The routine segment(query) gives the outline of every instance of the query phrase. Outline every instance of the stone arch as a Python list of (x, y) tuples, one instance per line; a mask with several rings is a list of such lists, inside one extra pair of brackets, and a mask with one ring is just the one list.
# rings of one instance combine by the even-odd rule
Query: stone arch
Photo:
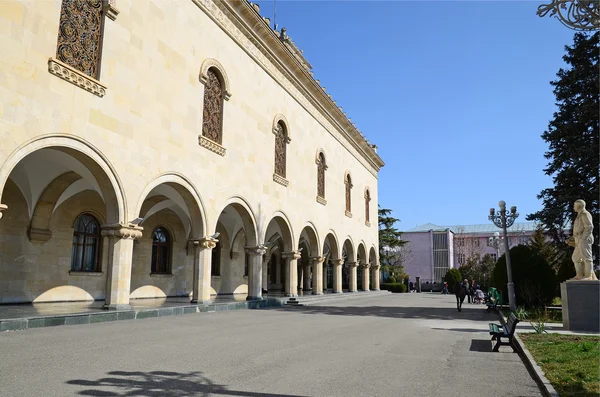
[(230, 206), (241, 219), (243, 227), (245, 231), (247, 244), (251, 246), (258, 245), (258, 241), (257, 224), (255, 215), (247, 201), (243, 198), (239, 196), (234, 196), (227, 200), (221, 211), (220, 211), (213, 230), (215, 230), (224, 212), (228, 210)]
[(301, 231), (299, 238), (299, 242), (305, 239), (310, 250), (310, 256), (313, 257), (321, 256), (320, 241), (317, 230), (312, 222), (307, 222)]
[(230, 82), (224, 68), (219, 61), (213, 58), (206, 58), (203, 62), (201, 66), (199, 75), (199, 79), (202, 84), (206, 84), (208, 80), (208, 73), (209, 69), (213, 68), (217, 70), (217, 75), (220, 79), (221, 83), (223, 87), (224, 94), (223, 96), (225, 100), (229, 100), (231, 96)]
[(369, 254), (369, 264), (372, 266), (374, 266), (378, 264), (377, 254), (376, 250), (374, 246), (373, 245), (370, 249)]
[(347, 236), (342, 246), (342, 251), (345, 251), (347, 256), (345, 261), (348, 262), (355, 262), (357, 256), (354, 243), (351, 237)]
[(286, 141), (288, 144), (291, 140), (290, 125), (286, 117), (281, 113), (277, 113), (274, 117), (273, 119), (272, 126), (272, 130), (273, 134), (277, 135), (278, 131), (278, 127), (280, 123), (282, 123), (284, 127), (285, 131)]
[(320, 158), (321, 155), (324, 161), (325, 160), (324, 166), (326, 171), (328, 169), (326, 157), (325, 152), (323, 148), (318, 148), (315, 155), (315, 163), (318, 164), (319, 164)]
[[(27, 156), (44, 149), (52, 149), (70, 156), (85, 167), (94, 179), (106, 206), (106, 223), (126, 223), (127, 203), (123, 186), (114, 168), (101, 151), (85, 140), (76, 136), (60, 134), (53, 134), (37, 137), (19, 146), (8, 156), (0, 169), (0, 202), (7, 180), (13, 171)], [(35, 205), (31, 196), (28, 202), (30, 206), (30, 212), (34, 211)]]
[(357, 250), (357, 254), (360, 258), (361, 259), (361, 263), (368, 263), (368, 260), (366, 248), (364, 241), (361, 240), (358, 246)]
[[(270, 221), (265, 229), (265, 234), (263, 240), (266, 244), (274, 234), (274, 232), (279, 234), (284, 245), (282, 248), (283, 251), (288, 252), (296, 249), (294, 242), (295, 241), (294, 236), (293, 230), (286, 214), (280, 211), (276, 211), (272, 216)], [(279, 230), (272, 230), (274, 229), (278, 229), (273, 226), (276, 225)]]
[[(142, 213), (144, 203), (152, 192), (164, 193), (166, 199), (156, 204), (165, 208), (169, 207), (177, 213), (184, 223), (186, 215), (189, 222), (189, 229), (186, 229), (186, 234), (192, 239), (201, 239), (207, 231), (205, 211), (199, 194), (190, 181), (181, 174), (173, 172), (161, 174), (150, 181), (142, 191), (133, 215), (132, 217), (139, 217), (136, 223), (141, 224), (148, 217), (162, 209), (155, 206), (150, 207), (143, 215)], [(165, 186), (170, 189), (161, 189), (161, 186)], [(166, 203), (167, 200), (171, 200), (173, 203)], [(164, 191), (158, 192), (159, 188)]]
[(341, 259), (341, 251), (339, 246), (339, 242), (338, 238), (336, 234), (333, 230), (329, 230), (325, 237), (323, 241), (323, 256), (328, 254), (325, 249), (326, 244), (330, 247), (330, 253), (329, 251), (330, 258), (335, 259)]

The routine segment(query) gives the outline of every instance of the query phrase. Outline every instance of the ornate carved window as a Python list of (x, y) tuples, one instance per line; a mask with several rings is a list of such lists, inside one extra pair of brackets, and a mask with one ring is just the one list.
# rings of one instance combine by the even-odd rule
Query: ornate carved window
[(317, 163), (317, 193), (318, 197), (325, 198), (325, 171), (327, 167), (325, 157), (321, 151), (318, 156)]
[(58, 60), (95, 79), (99, 77), (102, 42), (104, 20), (102, 0), (62, 0), (56, 56)]
[(204, 90), (204, 103), (203, 116), (202, 135), (210, 140), (219, 144), (222, 144), (222, 127), (223, 113), (224, 93), (222, 80), (216, 68), (212, 67), (207, 72), (207, 77)]
[(169, 234), (166, 229), (159, 227), (154, 230), (153, 235), (152, 249), (151, 272), (158, 274), (171, 274), (170, 264), (171, 240)]
[(287, 177), (286, 176), (286, 148), (288, 141), (287, 131), (285, 126), (283, 122), (279, 121), (277, 124), (275, 135), (276, 136), (275, 143), (275, 174), (283, 178)]
[(370, 223), (370, 200), (371, 202), (370, 193), (368, 189), (367, 189), (365, 193), (365, 221), (366, 223)]
[(351, 190), (353, 186), (352, 183), (351, 178), (349, 174), (346, 175), (345, 186), (345, 195), (346, 209), (346, 213), (349, 214), (351, 213)]
[(101, 271), (100, 261), (101, 243), (101, 231), (98, 220), (90, 214), (83, 214), (76, 218), (73, 236), (72, 253), (71, 271), (82, 272), (97, 272)]
[(212, 249), (211, 256), (211, 275), (214, 276), (220, 276), (221, 253), (221, 245), (220, 240), (218, 243), (217, 241), (215, 248)]

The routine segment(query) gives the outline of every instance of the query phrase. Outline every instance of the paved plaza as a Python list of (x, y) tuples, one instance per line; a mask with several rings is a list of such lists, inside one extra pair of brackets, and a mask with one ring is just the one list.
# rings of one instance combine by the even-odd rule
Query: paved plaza
[(540, 392), (518, 356), (504, 346), (499, 353), (492, 353), (487, 328), (490, 321), (499, 321), (496, 315), (486, 313), (483, 306), (465, 304), (460, 314), (455, 309), (454, 296), (424, 293), (420, 294), (394, 294), (328, 302), (296, 308), (275, 308), (259, 310), (240, 310), (88, 325), (78, 325), (5, 332), (0, 334), (0, 396), (233, 396), (268, 397), (321, 396), (325, 397), (374, 396), (541, 396)]

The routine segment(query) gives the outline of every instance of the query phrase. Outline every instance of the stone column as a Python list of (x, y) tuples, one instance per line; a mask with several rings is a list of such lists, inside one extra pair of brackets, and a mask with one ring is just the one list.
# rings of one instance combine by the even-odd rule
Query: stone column
[(313, 257), (309, 259), (312, 265), (313, 279), (313, 288), (312, 295), (323, 295), (323, 264), (324, 258), (319, 256), (320, 257)]
[(349, 268), (349, 292), (357, 292), (357, 263), (355, 262), (348, 262), (347, 265)]
[(327, 265), (324, 261), (321, 266), (323, 271), (322, 274), (322, 281), (321, 279), (322, 285), (322, 289), (323, 293), (326, 293), (327, 291)]
[(248, 295), (246, 300), (262, 300), (262, 259), (267, 249), (262, 245), (258, 245), (260, 246), (245, 247), (245, 251), (249, 256), (248, 283)]
[(268, 294), (269, 284), (269, 277), (268, 260), (269, 256), (263, 256), (262, 265), (262, 285), (263, 291), (267, 291)]
[(283, 252), (281, 257), (286, 261), (285, 265), (286, 285), (285, 292), (285, 296), (293, 297), (297, 296), (297, 271), (298, 273), (297, 264), (297, 260), (301, 258), (301, 255), (299, 251)]
[(375, 292), (380, 290), (380, 265), (376, 264), (376, 265), (371, 266), (372, 288)]
[(212, 249), (216, 247), (218, 240), (210, 237), (206, 237), (199, 240), (191, 240), (194, 247), (194, 260), (193, 283), (193, 290), (191, 303), (200, 304), (205, 304), (210, 302), (211, 288), (211, 267)]
[(102, 236), (108, 238), (108, 253), (107, 276), (105, 299), (104, 310), (115, 310), (132, 309), (129, 304), (131, 277), (133, 246), (134, 240), (142, 237), (143, 228), (132, 224), (102, 225)]
[[(316, 285), (313, 281), (312, 288), (311, 287), (311, 276), (310, 278), (311, 270), (311, 265), (309, 261), (309, 263), (303, 266), (302, 265), (303, 282), (303, 286), (302, 290), (305, 292), (311, 291), (315, 286)], [(314, 278), (314, 274), (313, 272), (313, 276)]]
[(369, 272), (370, 266), (368, 263), (364, 263), (361, 265), (362, 277), (362, 290), (365, 291), (369, 291)]
[(343, 259), (334, 259), (333, 261), (332, 259), (333, 271), (333, 292), (336, 293), (343, 293), (342, 286), (342, 269)]

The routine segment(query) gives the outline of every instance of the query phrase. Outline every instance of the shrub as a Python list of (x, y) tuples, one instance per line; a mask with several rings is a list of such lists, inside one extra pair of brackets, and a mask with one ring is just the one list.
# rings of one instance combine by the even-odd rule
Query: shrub
[[(527, 308), (545, 307), (550, 304), (555, 296), (557, 285), (556, 276), (550, 265), (543, 257), (527, 246), (521, 245), (510, 249), (511, 264), (513, 281), (515, 285), (515, 292), (517, 300), (516, 304), (525, 306)], [(502, 255), (498, 261), (494, 270), (493, 276), (494, 286), (502, 290), (503, 296), (508, 298), (507, 289), (506, 256)]]
[(387, 283), (392, 284), (396, 284), (397, 282), (396, 278), (392, 276), (387, 279)]
[(380, 285), (380, 289), (385, 290), (387, 290), (394, 293), (404, 293), (408, 290), (407, 289), (406, 285), (401, 283), (383, 283)]
[(453, 293), (454, 292), (454, 288), (456, 284), (461, 282), (462, 281), (462, 277), (460, 271), (457, 269), (453, 268), (448, 270), (444, 278), (445, 282), (447, 282), (449, 291)]

